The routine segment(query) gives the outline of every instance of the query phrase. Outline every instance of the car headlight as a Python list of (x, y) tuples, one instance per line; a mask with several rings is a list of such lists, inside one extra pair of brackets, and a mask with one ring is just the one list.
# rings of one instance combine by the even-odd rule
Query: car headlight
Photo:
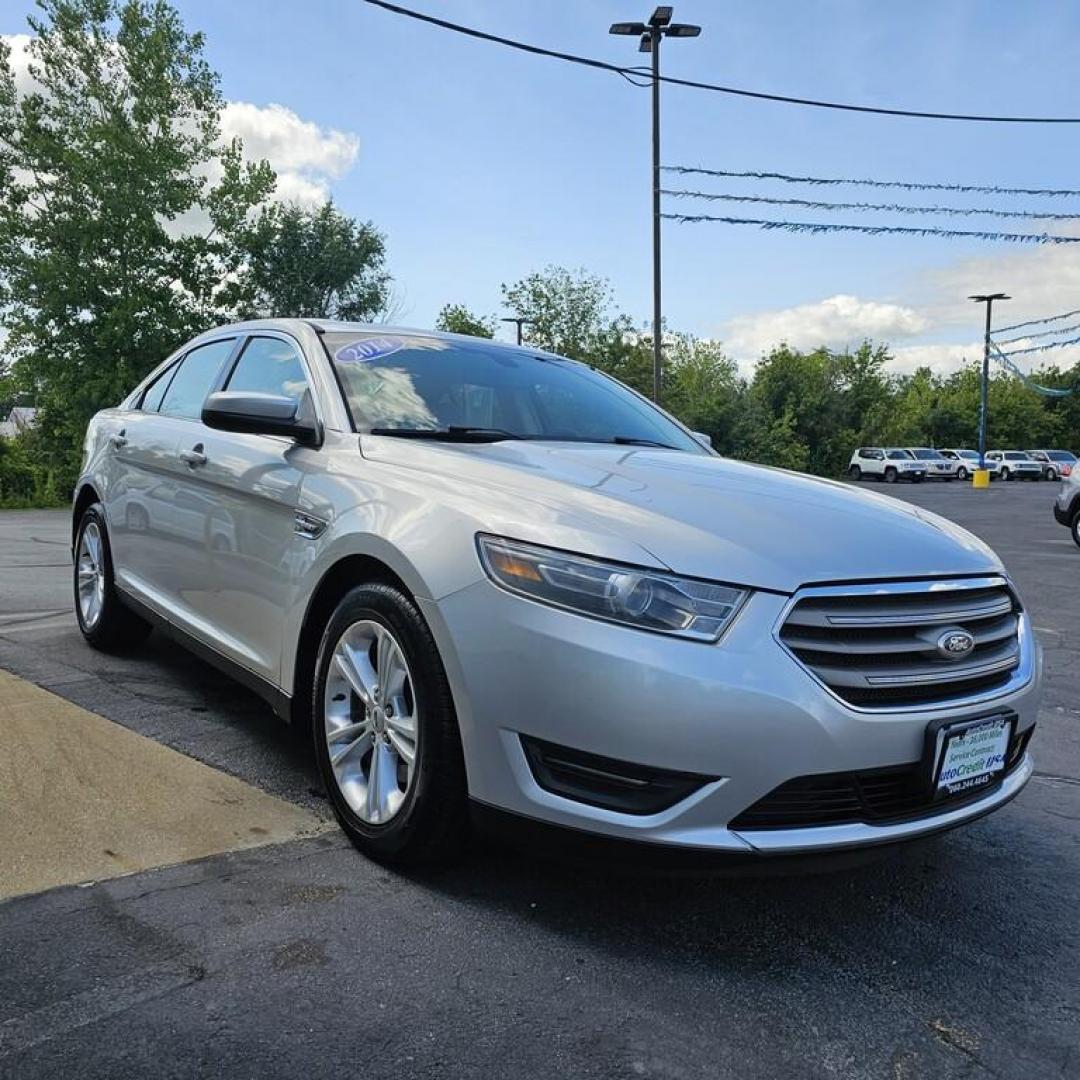
[(716, 642), (733, 620), (749, 595), (747, 590), (723, 584), (687, 579), (657, 571), (620, 565), (488, 535), (477, 536), (481, 562), (492, 581), (513, 593), (578, 613), (647, 630), (705, 642)]

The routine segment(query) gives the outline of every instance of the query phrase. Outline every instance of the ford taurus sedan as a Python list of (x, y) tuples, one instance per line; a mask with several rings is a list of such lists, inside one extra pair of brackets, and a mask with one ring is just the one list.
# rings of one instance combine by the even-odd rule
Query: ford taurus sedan
[(752, 857), (840, 850), (910, 839), (968, 822), (1009, 802), (1032, 776), (1029, 745), (1039, 700), (1040, 655), (1024, 605), (998, 558), (972, 534), (925, 510), (839, 483), (720, 458), (653, 404), (587, 365), (540, 351), (454, 335), (284, 319), (227, 326), (199, 336), (162, 362), (124, 401), (93, 418), (74, 502), (75, 604), (80, 629), (94, 648), (132, 648), (155, 626), (248, 684), (312, 739), (330, 802), (346, 834), (371, 857), (404, 865), (447, 860), (459, 852), (474, 822), (601, 838), (627, 851)]

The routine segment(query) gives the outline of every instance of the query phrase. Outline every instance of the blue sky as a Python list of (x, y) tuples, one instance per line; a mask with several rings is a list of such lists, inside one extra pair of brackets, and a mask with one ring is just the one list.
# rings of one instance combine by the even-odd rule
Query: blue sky
[[(404, 323), (428, 326), (445, 302), (460, 302), (483, 313), (501, 314), (499, 286), (549, 263), (585, 268), (610, 278), (620, 308), (644, 324), (651, 306), (648, 92), (619, 78), (465, 39), (350, 0), (178, 0), (188, 26), (203, 29), (227, 99), (259, 106), (281, 105), (333, 141), (323, 159), (294, 161), (300, 177), (325, 186), (344, 210), (385, 230)], [(665, 224), (665, 312), (670, 326), (723, 340), (746, 362), (780, 335), (800, 344), (843, 344), (869, 333), (893, 339), (906, 363), (954, 364), (978, 339), (979, 314), (963, 299), (968, 291), (1002, 288), (1015, 294), (1008, 321), (1080, 306), (1080, 257), (1069, 251), (938, 240), (769, 234), (746, 228)], [(675, 18), (704, 25), (702, 38), (665, 45), (666, 72), (760, 90), (917, 109), (1080, 115), (1080, 85), (1075, 78), (1080, 6), (1063, 0), (877, 3), (848, 0), (681, 0)], [(1043, 186), (1078, 186), (1078, 127), (980, 125), (856, 116), (665, 88), (664, 155), (666, 162), (802, 173)], [(637, 0), (411, 0), (410, 7), (548, 46), (633, 65), (641, 60), (632, 39), (608, 37), (611, 20), (646, 18), (653, 5)], [(29, 0), (0, 0), (0, 34), (23, 33)], [(809, 194), (760, 184), (700, 180), (692, 186), (743, 193)], [(1066, 205), (956, 195), (955, 204), (1061, 209)], [(859, 188), (817, 197), (885, 201)], [(741, 208), (746, 216), (770, 216), (768, 208)], [(959, 227), (978, 228), (978, 219), (949, 219)]]

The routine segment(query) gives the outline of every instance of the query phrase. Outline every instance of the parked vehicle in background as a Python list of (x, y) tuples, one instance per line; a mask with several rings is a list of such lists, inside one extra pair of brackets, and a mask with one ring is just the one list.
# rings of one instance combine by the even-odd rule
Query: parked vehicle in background
[[(979, 467), (980, 456), (977, 451), (970, 449), (942, 449), (940, 452), (943, 457), (956, 462), (956, 475), (959, 480), (968, 480)], [(1000, 462), (987, 458), (985, 465), (991, 480), (998, 479), (1000, 472)]]
[(1068, 451), (1058, 450), (1033, 450), (1028, 452), (1029, 456), (1034, 460), (1040, 463), (1044, 479), (1054, 481), (1070, 476), (1078, 461), (1077, 456)]
[(958, 463), (942, 455), (940, 451), (929, 448), (914, 448), (910, 447), (906, 450), (917, 460), (925, 463), (927, 478), (935, 478), (950, 481), (956, 478), (958, 471)]
[(864, 477), (878, 479), (890, 484), (904, 479), (919, 483), (925, 477), (927, 470), (926, 464), (916, 460), (910, 452), (901, 448), (889, 448), (861, 447), (853, 453), (847, 472), (848, 478), (858, 481)]
[[(1034, 773), (1028, 746), (1039, 709), (1040, 655), (1029, 615), (1000, 560), (979, 538), (927, 510), (838, 483), (721, 458), (648, 400), (581, 362), (469, 336), (284, 318), (218, 328), (177, 349), (120, 403), (90, 421), (73, 510), (74, 603), (82, 636), (103, 651), (135, 646), (154, 626), (247, 683), (310, 738), (329, 803), (350, 840), (375, 859), (404, 864), (445, 861), (463, 848), (472, 820), (528, 829), (562, 848), (583, 832), (626, 843), (635, 860), (663, 845), (684, 858), (815, 853), (914, 839), (976, 819), (1010, 801)], [(894, 478), (923, 467), (900, 450), (881, 453)]]
[(1080, 548), (1080, 469), (1071, 469), (1069, 476), (1063, 477), (1054, 505), (1054, 516), (1058, 523), (1070, 529), (1073, 540)]
[(1038, 481), (1043, 479), (1043, 469), (1041, 464), (1030, 457), (1025, 451), (1013, 450), (1002, 450), (998, 451), (988, 451), (986, 457), (999, 463), (1001, 479), (1007, 481), (1015, 478)]

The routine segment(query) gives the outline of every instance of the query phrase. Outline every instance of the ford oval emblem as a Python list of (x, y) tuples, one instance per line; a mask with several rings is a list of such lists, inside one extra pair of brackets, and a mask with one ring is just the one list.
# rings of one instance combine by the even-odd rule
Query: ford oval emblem
[(971, 653), (975, 646), (975, 640), (973, 635), (965, 630), (953, 628), (945, 631), (937, 638), (936, 647), (940, 655), (947, 659), (956, 660), (962, 659)]

